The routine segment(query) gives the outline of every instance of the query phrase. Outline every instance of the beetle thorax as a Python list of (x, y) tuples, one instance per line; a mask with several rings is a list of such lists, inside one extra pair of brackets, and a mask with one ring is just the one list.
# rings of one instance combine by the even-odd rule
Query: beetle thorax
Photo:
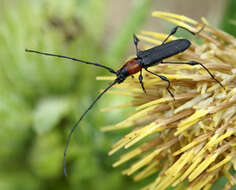
[(124, 81), (127, 77), (136, 73), (140, 71), (142, 67), (141, 66), (137, 58), (134, 58), (130, 60), (125, 63), (121, 69), (117, 71), (117, 79), (118, 83), (120, 83)]

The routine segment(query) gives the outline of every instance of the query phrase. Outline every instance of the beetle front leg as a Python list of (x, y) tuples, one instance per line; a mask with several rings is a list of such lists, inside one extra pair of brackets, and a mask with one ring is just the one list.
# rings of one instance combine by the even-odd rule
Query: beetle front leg
[(139, 51), (138, 48), (138, 44), (139, 40), (135, 34), (133, 34), (133, 41), (136, 49), (136, 53), (137, 55)]
[(146, 89), (144, 87), (143, 78), (142, 74), (142, 70), (140, 70), (139, 81), (144, 92), (146, 95)]
[(171, 92), (169, 88), (170, 88), (170, 82), (168, 78), (162, 75), (159, 75), (148, 70), (147, 69), (146, 67), (145, 69), (146, 71), (158, 77), (162, 80), (168, 82), (168, 84), (167, 88), (166, 88), (168, 92), (175, 101), (175, 99), (173, 93)]

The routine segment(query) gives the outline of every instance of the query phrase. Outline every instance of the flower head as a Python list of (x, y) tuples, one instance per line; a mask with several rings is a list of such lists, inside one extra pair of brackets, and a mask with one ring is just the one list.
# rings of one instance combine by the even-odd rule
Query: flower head
[[(144, 71), (144, 79), (143, 79), (147, 94), (143, 92), (138, 81), (138, 75), (134, 75), (135, 79), (128, 79), (123, 83), (116, 86), (121, 90), (115, 91), (123, 95), (133, 96), (134, 100), (129, 104), (119, 106), (122, 107), (133, 106), (137, 109), (135, 113), (123, 121), (115, 125), (103, 128), (103, 130), (120, 130), (126, 128), (131, 128), (130, 133), (125, 136), (112, 146), (112, 149), (109, 154), (113, 154), (121, 149), (127, 149), (127, 152), (112, 166), (116, 167), (130, 160), (134, 160), (133, 164), (127, 169), (123, 171), (123, 175), (133, 175), (136, 182), (152, 175), (156, 176), (155, 180), (143, 189), (160, 190), (165, 189), (170, 186), (179, 188), (183, 188), (187, 181), (186, 189), (209, 189), (221, 176), (225, 176), (229, 180), (224, 188), (228, 189), (236, 184), (236, 176), (233, 176), (232, 171), (236, 169), (236, 80), (236, 39), (220, 30), (216, 29), (209, 25), (205, 19), (201, 19), (205, 26), (198, 36), (203, 40), (200, 45), (193, 41), (190, 48), (183, 53), (171, 57), (166, 61), (175, 61), (179, 62), (196, 61), (202, 63), (223, 85), (225, 89), (221, 88), (201, 66), (197, 66), (168, 64), (161, 64), (148, 68), (152, 72), (163, 75), (169, 79), (171, 84), (171, 89), (175, 96), (175, 100), (169, 95), (166, 89), (166, 82), (155, 76)], [(184, 16), (163, 12), (153, 12), (153, 16), (161, 18), (183, 27), (195, 33), (201, 29), (203, 24)], [(154, 32), (142, 31), (138, 38), (155, 45), (160, 45), (168, 35)], [(113, 77), (100, 77), (100, 79), (111, 80)], [(175, 36), (168, 39), (173, 40), (177, 39)]]

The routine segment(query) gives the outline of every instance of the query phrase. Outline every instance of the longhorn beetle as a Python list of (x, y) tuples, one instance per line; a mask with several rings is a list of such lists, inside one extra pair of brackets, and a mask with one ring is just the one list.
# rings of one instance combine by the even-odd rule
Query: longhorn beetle
[(144, 69), (149, 73), (158, 77), (162, 80), (168, 82), (167, 90), (170, 95), (174, 98), (173, 94), (170, 90), (170, 82), (167, 77), (155, 73), (148, 70), (149, 67), (160, 64), (184, 64), (193, 66), (195, 65), (199, 65), (205, 69), (208, 73), (220, 86), (224, 88), (224, 87), (213, 75), (203, 64), (195, 61), (183, 62), (164, 62), (163, 60), (184, 51), (190, 47), (191, 43), (188, 39), (179, 39), (168, 42), (169, 37), (176, 33), (178, 28), (181, 28), (195, 35), (199, 33), (205, 27), (203, 26), (198, 32), (194, 33), (186, 28), (179, 26), (177, 26), (172, 29), (170, 33), (162, 43), (162, 44), (146, 50), (142, 51), (138, 49), (138, 44), (139, 40), (134, 33), (133, 37), (133, 41), (136, 49), (136, 57), (127, 61), (116, 73), (112, 68), (96, 63), (85, 61), (79, 59), (66, 56), (48, 53), (31, 50), (27, 49), (24, 51), (28, 52), (40, 54), (49, 56), (53, 56), (61, 58), (68, 59), (79, 62), (96, 66), (106, 69), (111, 73), (116, 75), (116, 79), (97, 96), (97, 97), (85, 111), (77, 121), (72, 128), (67, 138), (65, 146), (64, 155), (63, 165), (64, 169), (64, 175), (67, 176), (66, 160), (66, 156), (70, 140), (73, 133), (78, 126), (81, 121), (88, 112), (103, 95), (113, 86), (118, 83), (119, 84), (123, 82), (127, 77), (139, 72), (140, 73), (138, 78), (142, 88), (145, 93), (146, 93), (143, 81), (142, 70)]

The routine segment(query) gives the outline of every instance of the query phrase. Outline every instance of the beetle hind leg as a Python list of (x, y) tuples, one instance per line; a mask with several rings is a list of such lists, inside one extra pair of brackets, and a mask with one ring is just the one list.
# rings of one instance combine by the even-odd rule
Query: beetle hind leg
[(213, 79), (225, 90), (225, 88), (221, 82), (215, 78), (215, 77), (208, 69), (208, 68), (201, 63), (195, 61), (183, 62), (162, 62), (162, 61), (159, 63), (164, 64), (184, 64), (192, 66), (199, 65), (208, 72), (208, 73), (211, 77)]

